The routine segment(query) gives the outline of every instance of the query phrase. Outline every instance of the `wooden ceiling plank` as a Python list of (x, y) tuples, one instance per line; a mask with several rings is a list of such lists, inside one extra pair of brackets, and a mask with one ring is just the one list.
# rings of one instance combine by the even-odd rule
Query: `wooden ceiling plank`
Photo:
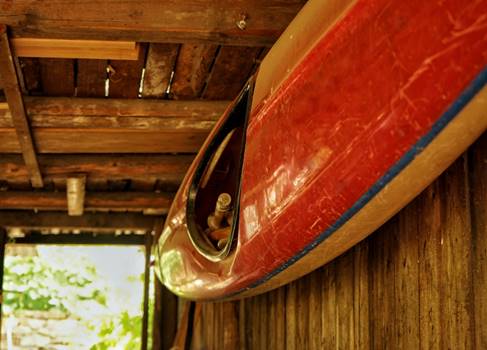
[(145, 58), (146, 46), (144, 45), (140, 50), (137, 60), (110, 60), (108, 68), (109, 86), (109, 97), (116, 98), (136, 98), (139, 96), (139, 92), (143, 70), (145, 62)]
[[(272, 45), (303, 5), (303, 0), (270, 0), (266, 1), (250, 0), (244, 3), (232, 0), (210, 1), (197, 0), (160, 2), (146, 0), (121, 3), (115, 0), (108, 0), (103, 2), (81, 1), (17, 1), (5, 2), (0, 13), (0, 22), (12, 26), (14, 35), (18, 37), (38, 37), (72, 39), (115, 40), (151, 42), (170, 42), (174, 43), (193, 42), (202, 42), (220, 44), (258, 46)], [(242, 18), (246, 17), (246, 25), (244, 29), (239, 29), (237, 24)]]
[(95, 59), (109, 59), (132, 60), (137, 60), (141, 45), (135, 42), (119, 41), (85, 40), (46, 39), (40, 38), (12, 38), (11, 43), (14, 54), (18, 57), (64, 58)]
[(220, 117), (227, 107), (230, 101), (204, 101), (198, 100), (190, 101), (172, 101), (152, 99), (118, 99), (112, 98), (108, 99), (86, 98), (41, 97), (40, 97), (24, 97), (28, 115), (57, 115), (88, 116), (92, 115), (113, 116), (184, 117), (207, 118), (216, 118)]
[(81, 216), (74, 217), (66, 214), (66, 212), (31, 212), (22, 210), (14, 211), (2, 210), (0, 217), (0, 227), (8, 227), (6, 228), (16, 227), (24, 229), (44, 229), (49, 228), (72, 229), (95, 230), (114, 230), (118, 229), (135, 230), (152, 230), (155, 218), (135, 213), (85, 213)]
[(75, 90), (74, 64), (75, 60), (71, 59), (41, 58), (39, 60), (41, 75), (42, 93), (46, 96), (74, 96)]
[[(66, 178), (67, 175), (75, 173), (83, 173), (87, 174), (89, 180), (98, 179), (107, 180), (140, 179), (141, 181), (156, 180), (179, 183), (181, 181), (194, 158), (192, 155), (155, 155), (139, 154), (134, 156), (128, 155), (112, 155), (108, 156), (92, 155), (39, 155), (38, 160), (46, 181), (55, 179)], [(21, 157), (16, 155), (2, 155), (0, 158), (0, 180), (9, 181), (14, 181), (17, 179), (28, 179), (28, 173)]]
[(19, 151), (21, 151), (30, 176), (30, 179), (33, 187), (43, 187), (43, 182), (36, 156), (35, 148), (24, 105), (14, 64), (10, 49), (9, 42), (6, 30), (6, 26), (0, 24), (0, 77), (2, 77), (4, 90), (15, 129), (14, 137), (18, 140)]
[(255, 65), (262, 48), (254, 47), (223, 46), (220, 50), (207, 83), (203, 98), (212, 100), (217, 99), (234, 99), (247, 81)]
[(170, 96), (175, 99), (192, 99), (200, 97), (206, 82), (209, 73), (218, 49), (218, 45), (192, 44), (183, 44), (180, 49), (173, 79), (170, 89)]
[[(75, 128), (34, 128), (33, 133), (37, 142), (38, 153), (54, 153), (58, 154), (69, 153), (85, 153), (90, 154), (105, 153), (196, 153), (199, 149), (208, 135), (208, 131), (180, 132), (137, 129), (123, 129), (107, 128), (103, 129)], [(14, 129), (0, 128), (0, 136), (2, 140), (0, 144), (0, 153), (20, 153), (21, 149)]]
[[(77, 97), (105, 97), (105, 87), (107, 76), (107, 60), (78, 59), (77, 62), (76, 93)], [(30, 114), (28, 110), (29, 116)]]
[(39, 60), (36, 58), (19, 58), (19, 64), (21, 68), (24, 81), (24, 85), (29, 95), (41, 94), (42, 90), (41, 81), (41, 74)]
[(179, 49), (179, 44), (161, 44), (153, 43), (149, 46), (142, 92), (142, 97), (147, 98), (161, 98), (166, 97), (166, 93), (170, 83), (172, 73), (174, 68)]
[[(166, 193), (144, 192), (87, 192), (85, 199), (85, 211), (100, 210), (127, 210), (144, 211), (148, 209), (156, 210), (159, 212), (167, 212), (173, 198), (173, 194)], [(62, 192), (46, 192), (0, 191), (0, 209), (17, 210), (30, 210), (34, 209), (43, 210), (67, 210), (67, 201), (66, 194)]]

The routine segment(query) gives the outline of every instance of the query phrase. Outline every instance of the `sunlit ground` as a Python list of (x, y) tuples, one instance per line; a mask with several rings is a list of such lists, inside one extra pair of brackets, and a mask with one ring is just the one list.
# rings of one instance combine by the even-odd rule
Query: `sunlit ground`
[(69, 350), (84, 349), (100, 350), (111, 349), (140, 349), (140, 341), (143, 295), (144, 247), (122, 246), (25, 246), (16, 246), (8, 245), (5, 261), (4, 290), (4, 301), (2, 313), (2, 349), (10, 350), (37, 349)]

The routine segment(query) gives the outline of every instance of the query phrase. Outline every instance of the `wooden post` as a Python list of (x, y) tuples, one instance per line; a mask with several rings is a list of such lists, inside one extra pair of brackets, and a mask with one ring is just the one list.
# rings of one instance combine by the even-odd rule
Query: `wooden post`
[(6, 25), (0, 25), (0, 76), (3, 80), (3, 85), (4, 91), (10, 110), (13, 123), (16, 131), (19, 144), (30, 176), (31, 182), (33, 187), (43, 187), (43, 182), (35, 152), (35, 150), (30, 128), (26, 114), (21, 92), (14, 62), (11, 53), (7, 33)]
[[(1, 329), (2, 314), (3, 296), (3, 284), (4, 266), (5, 246), (7, 239), (7, 234), (5, 229), (1, 227), (0, 228), (0, 331)], [(0, 333), (0, 344), (1, 342), (1, 331)]]
[[(152, 348), (155, 350), (167, 350), (171, 349), (174, 341), (177, 330), (178, 304), (177, 297), (172, 293), (156, 278), (155, 281), (155, 299), (153, 325), (153, 344)], [(157, 244), (158, 239), (161, 235), (164, 224), (164, 220), (157, 220), (154, 227), (154, 244)]]
[(145, 253), (145, 266), (144, 279), (143, 312), (142, 322), (141, 345), (141, 350), (147, 350), (148, 339), (148, 319), (149, 297), (150, 275), (150, 263), (152, 243), (152, 232), (146, 232)]
[(84, 175), (78, 175), (76, 176), (68, 177), (67, 182), (67, 197), (68, 215), (73, 216), (79, 216), (83, 215), (84, 209), (85, 190), (86, 176)]

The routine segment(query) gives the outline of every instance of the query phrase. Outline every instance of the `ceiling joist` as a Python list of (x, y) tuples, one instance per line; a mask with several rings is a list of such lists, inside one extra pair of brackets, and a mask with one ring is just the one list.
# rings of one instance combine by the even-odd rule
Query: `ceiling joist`
[(207, 42), (219, 44), (255, 46), (271, 46), (305, 3), (300, 0), (272, 0), (266, 1), (254, 0), (246, 1), (245, 4), (231, 0), (211, 1), (203, 1), (197, 0), (160, 2), (145, 0), (133, 2), (122, 2), (109, 0), (101, 2), (81, 1), (76, 2), (70, 1), (14, 1), (5, 3), (0, 14), (0, 23), (4, 23), (12, 27), (14, 35), (18, 37), (37, 37), (71, 39), (114, 40), (149, 42), (170, 42), (175, 43), (192, 42)]
[[(160, 214), (161, 213), (167, 213), (174, 194), (150, 192), (99, 192), (93, 193), (87, 192), (85, 196), (84, 207), (84, 211), (105, 210), (141, 211)], [(0, 193), (0, 209), (31, 210), (31, 209), (46, 210), (61, 210), (63, 211), (67, 210), (67, 202), (66, 193), (62, 192), (39, 192), (17, 191), (4, 191)]]
[[(45, 181), (65, 179), (69, 174), (78, 173), (86, 173), (88, 180), (123, 180), (127, 179), (160, 181), (172, 184), (179, 184), (182, 180), (193, 159), (193, 155), (149, 155), (145, 154), (131, 155), (71, 155), (39, 155), (38, 159)], [(7, 181), (20, 181), (28, 179), (28, 172), (21, 156), (4, 154), (0, 158), (0, 180)]]
[(32, 186), (39, 188), (43, 187), (43, 182), (36, 156), (35, 149), (22, 97), (21, 91), (13, 58), (11, 54), (8, 36), (7, 35), (7, 29), (5, 25), (0, 25), (0, 74), (4, 91), (11, 115), (11, 119), (14, 127), (11, 131), (10, 138), (7, 143), (17, 143), (17, 152), (21, 152), (29, 173)]
[(63, 230), (70, 230), (103, 231), (126, 230), (134, 231), (135, 230), (152, 230), (155, 218), (150, 216), (146, 216), (136, 213), (85, 213), (81, 216), (70, 216), (63, 212), (34, 212), (19, 210), (4, 210), (0, 212), (0, 227), (13, 228), (19, 228), (29, 230), (40, 230), (53, 228), (57, 228)]
[[(24, 97), (25, 106), (32, 128), (115, 128), (152, 129), (178, 131), (201, 131), (208, 132), (229, 105), (230, 101), (176, 101), (141, 99), (114, 99), (90, 98), (41, 97)], [(12, 127), (10, 112), (5, 104), (0, 104), (0, 128), (8, 128)]]

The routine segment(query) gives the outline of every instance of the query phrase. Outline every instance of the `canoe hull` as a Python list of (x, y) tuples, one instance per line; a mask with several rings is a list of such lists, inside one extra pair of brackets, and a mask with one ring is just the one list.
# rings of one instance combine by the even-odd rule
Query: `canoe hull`
[[(487, 14), (487, 0), (466, 6), (457, 1), (444, 1), (441, 5), (431, 2), (377, 1), (355, 1), (325, 33), (318, 34), (306, 52), (280, 82), (266, 86), (259, 77), (269, 77), (265, 70), (275, 62), (264, 62), (256, 78), (255, 100), (246, 134), (237, 240), (231, 255), (222, 261), (212, 262), (197, 253), (188, 238), (185, 215), (188, 187), (202, 152), (197, 157), (175, 199), (157, 249), (161, 278), (170, 289), (183, 296), (194, 299), (208, 299), (241, 297), (263, 292), (299, 277), (339, 255), (372, 232), (406, 204), (435, 178), (487, 128), (484, 68), (487, 62), (487, 22), (481, 14)], [(308, 13), (313, 6), (313, 0), (302, 11), (311, 18), (321, 15), (315, 11)], [(221, 120), (209, 138), (218, 130)]]

